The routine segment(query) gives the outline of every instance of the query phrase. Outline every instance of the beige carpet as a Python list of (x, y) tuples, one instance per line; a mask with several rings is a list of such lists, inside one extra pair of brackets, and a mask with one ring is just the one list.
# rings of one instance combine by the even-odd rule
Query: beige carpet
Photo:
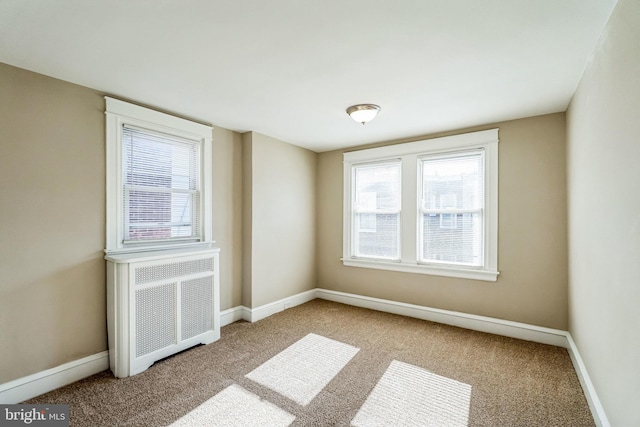
[(433, 373), (419, 367), (394, 360), (386, 371), (352, 421), (352, 425), (359, 427), (386, 425), (391, 426), (399, 425), (463, 427), (467, 426), (470, 406), (471, 386)]
[[(567, 351), (561, 348), (487, 334), (320, 300), (315, 300), (255, 323), (237, 322), (222, 328), (222, 339), (209, 345), (197, 347), (157, 363), (140, 375), (118, 380), (107, 371), (31, 400), (27, 403), (70, 404), (71, 426), (117, 426), (206, 425), (208, 416), (218, 417), (211, 425), (242, 425), (244, 416), (251, 416), (257, 426), (264, 416), (264, 424), (302, 426), (390, 425), (410, 425), (428, 420), (430, 425), (506, 426), (594, 426), (593, 419)], [(274, 387), (269, 381), (255, 382), (249, 374), (267, 365), (289, 376), (298, 369), (292, 351), (302, 351), (303, 358), (307, 348), (321, 354), (320, 348), (336, 348), (327, 354), (351, 348), (335, 367), (324, 361), (310, 364), (317, 367), (327, 363), (332, 375), (322, 380), (322, 388), (311, 387), (314, 391), (298, 403), (285, 382)], [(311, 334), (315, 339), (311, 344), (303, 339)]]
[(251, 380), (279, 393), (284, 396), (303, 406), (307, 405), (332, 381), (360, 349), (316, 334), (308, 334), (246, 375)]
[(275, 405), (262, 399), (258, 396), (244, 389), (237, 385), (233, 384), (220, 392), (210, 399), (191, 411), (170, 426), (172, 427), (215, 426), (238, 427), (249, 427), (253, 426), (260, 427), (287, 427), (295, 420), (295, 416), (284, 411)]

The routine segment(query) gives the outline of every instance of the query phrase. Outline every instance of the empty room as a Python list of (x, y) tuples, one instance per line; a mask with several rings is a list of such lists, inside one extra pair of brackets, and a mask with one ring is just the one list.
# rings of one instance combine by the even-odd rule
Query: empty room
[(1, 0), (0, 5), (0, 425), (433, 426), (640, 426), (640, 53), (640, 0), (526, 0), (274, 1), (239, 0), (135, 1)]

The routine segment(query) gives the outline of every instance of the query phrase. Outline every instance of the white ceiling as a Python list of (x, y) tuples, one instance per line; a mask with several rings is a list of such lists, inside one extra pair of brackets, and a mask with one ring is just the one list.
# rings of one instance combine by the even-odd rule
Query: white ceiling
[[(236, 131), (256, 131), (317, 152), (565, 110), (607, 20), (617, 0), (160, 0), (0, 0), (0, 61)], [(377, 119), (364, 126), (352, 121), (344, 112), (348, 105), (374, 102), (383, 108)]]

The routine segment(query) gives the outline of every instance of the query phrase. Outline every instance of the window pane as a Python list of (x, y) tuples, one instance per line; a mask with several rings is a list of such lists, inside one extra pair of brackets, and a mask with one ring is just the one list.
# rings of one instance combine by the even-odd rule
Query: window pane
[(355, 166), (355, 210), (359, 211), (394, 210), (399, 210), (401, 197), (400, 188), (400, 175), (401, 171), (399, 162), (391, 163)]
[(422, 215), (422, 261), (435, 262), (453, 263), (478, 266), (482, 264), (483, 247), (482, 242), (482, 230), (483, 226), (481, 213), (453, 214), (445, 214), (431, 213)]
[(199, 147), (197, 142), (179, 140), (175, 138), (128, 127), (123, 127), (123, 203), (125, 224), (124, 241), (131, 241), (197, 237), (199, 232), (198, 155)]
[(423, 159), (421, 164), (422, 170), (422, 213), (420, 243), (420, 260), (424, 262), (432, 262), (451, 263), (478, 266), (483, 265), (483, 249), (484, 227), (483, 220), (484, 198), (484, 167), (483, 152), (478, 151), (442, 156), (436, 156)]
[(387, 259), (399, 259), (401, 188), (401, 169), (399, 160), (386, 163), (354, 166), (354, 186), (353, 191), (354, 199), (353, 220), (354, 224), (353, 229), (354, 255), (358, 257), (378, 258)]
[(428, 209), (477, 209), (483, 207), (484, 183), (483, 159), (482, 152), (472, 154), (422, 159), (423, 187), (423, 208)]
[(355, 255), (361, 257), (392, 259), (399, 259), (399, 214), (374, 214), (373, 228), (365, 228), (362, 226), (370, 227), (372, 223), (368, 216), (372, 214), (356, 214), (356, 248)]

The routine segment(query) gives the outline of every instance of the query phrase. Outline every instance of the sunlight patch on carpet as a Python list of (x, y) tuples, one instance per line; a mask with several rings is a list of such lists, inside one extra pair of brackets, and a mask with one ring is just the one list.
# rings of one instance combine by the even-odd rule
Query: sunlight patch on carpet
[(245, 376), (250, 379), (277, 392), (303, 406), (307, 405), (343, 368), (355, 355), (360, 349), (316, 334), (309, 334), (270, 359)]
[(260, 427), (287, 427), (295, 420), (295, 416), (283, 410), (272, 403), (262, 400), (256, 395), (235, 384), (226, 388), (175, 422), (170, 426), (179, 427), (204, 426), (247, 427), (251, 426)]
[(387, 426), (391, 425), (414, 426), (421, 426), (466, 427), (468, 422), (471, 392), (471, 385), (463, 383), (431, 373), (419, 367), (394, 360), (387, 369), (352, 421), (352, 426)]

